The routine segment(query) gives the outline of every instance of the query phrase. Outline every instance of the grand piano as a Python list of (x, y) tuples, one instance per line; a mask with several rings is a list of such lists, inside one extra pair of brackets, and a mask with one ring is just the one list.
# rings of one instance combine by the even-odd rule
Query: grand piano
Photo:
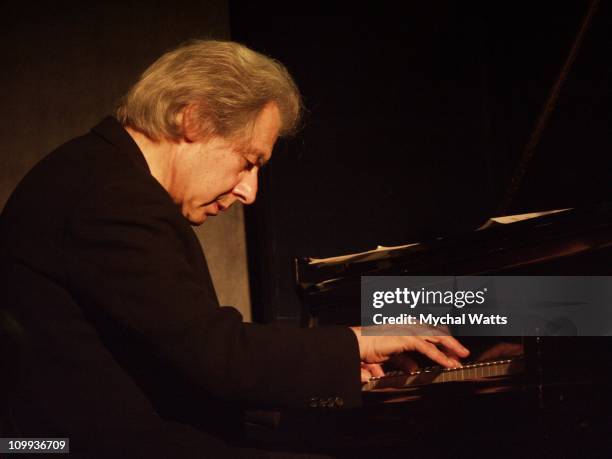
[[(385, 376), (363, 383), (363, 407), (355, 410), (315, 410), (311, 413), (283, 413), (274, 420), (275, 429), (268, 436), (258, 435), (267, 449), (297, 450), (327, 454), (341, 458), (380, 457), (608, 457), (612, 456), (612, 342), (609, 337), (577, 337), (560, 323), (539, 336), (479, 337), (472, 336), (459, 338), (472, 352), (459, 369), (441, 369), (415, 354), (396, 367), (388, 366)], [(294, 283), (302, 304), (301, 321), (304, 327), (331, 325), (358, 325), (360, 321), (360, 276), (571, 276), (612, 276), (612, 203), (602, 203), (515, 219), (494, 219), (471, 231), (436, 237), (403, 246), (328, 258), (296, 257), (294, 261)], [(599, 0), (591, 0), (565, 61), (522, 152), (496, 215), (506, 215), (515, 198), (598, 6)]]
[[(612, 379), (612, 342), (606, 337), (555, 336), (554, 329), (547, 336), (525, 337), (467, 337), (459, 339), (473, 352), (460, 369), (441, 369), (416, 356), (409, 371), (390, 368), (385, 377), (375, 378), (363, 385), (364, 407), (355, 411), (286, 415), (282, 418), (278, 429), (290, 444), (340, 457), (407, 457), (413, 454), (428, 454), (436, 457), (473, 455), (558, 457), (580, 455), (612, 455)], [(336, 324), (357, 325), (360, 319), (360, 277), (377, 275), (612, 275), (612, 205), (604, 203), (581, 209), (571, 209), (511, 223), (490, 225), (472, 232), (423, 242), (389, 250), (381, 249), (366, 253), (323, 260), (300, 258), (295, 259), (295, 280), (303, 305), (303, 325), (310, 326)], [(559, 330), (558, 334), (568, 335), (567, 331)]]

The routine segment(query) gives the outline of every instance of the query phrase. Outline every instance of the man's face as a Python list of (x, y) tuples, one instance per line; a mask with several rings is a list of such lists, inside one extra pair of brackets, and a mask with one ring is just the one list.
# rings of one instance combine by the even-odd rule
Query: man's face
[(194, 225), (200, 225), (210, 216), (214, 216), (231, 206), (235, 201), (240, 201), (244, 204), (254, 203), (257, 191), (257, 175), (259, 170), (270, 158), (281, 124), (280, 115), (276, 105), (268, 104), (259, 114), (252, 128), (251, 135), (243, 146), (219, 137), (213, 138), (205, 142), (196, 142), (186, 143), (173, 160), (172, 175), (168, 191), (176, 203), (180, 205), (183, 215)]

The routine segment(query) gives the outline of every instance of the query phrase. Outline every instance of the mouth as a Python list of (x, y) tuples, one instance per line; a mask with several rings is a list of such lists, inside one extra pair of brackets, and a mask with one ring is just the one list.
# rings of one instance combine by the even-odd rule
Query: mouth
[(220, 213), (225, 211), (227, 208), (227, 206), (225, 206), (219, 201), (215, 201), (213, 202), (207, 206), (208, 208), (205, 213), (210, 216), (216, 216)]
[(228, 207), (224, 205), (221, 201), (216, 201), (218, 212), (224, 212)]

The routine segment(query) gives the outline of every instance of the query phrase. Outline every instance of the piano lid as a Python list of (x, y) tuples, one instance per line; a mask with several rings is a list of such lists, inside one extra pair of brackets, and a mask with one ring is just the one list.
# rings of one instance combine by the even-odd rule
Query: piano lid
[(567, 209), (531, 214), (526, 218), (515, 216), (493, 219), (477, 230), (462, 234), (394, 247), (380, 247), (371, 251), (334, 257), (326, 259), (295, 258), (295, 279), (298, 290), (304, 293), (322, 292), (343, 284), (358, 282), (363, 275), (478, 275), (500, 273), (512, 268), (537, 264), (594, 251), (612, 246), (612, 204), (606, 203), (580, 209)]

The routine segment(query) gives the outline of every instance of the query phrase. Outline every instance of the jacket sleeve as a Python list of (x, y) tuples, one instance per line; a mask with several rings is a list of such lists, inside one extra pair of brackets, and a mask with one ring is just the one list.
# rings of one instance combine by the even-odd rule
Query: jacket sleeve
[(102, 314), (107, 322), (143, 341), (154, 357), (173, 367), (182, 377), (216, 397), (258, 406), (301, 407), (324, 405), (353, 407), (361, 404), (359, 358), (356, 338), (347, 327), (301, 329), (243, 323), (241, 314), (233, 307), (218, 307), (204, 260), (195, 264), (187, 239), (195, 237), (169, 196), (138, 181), (123, 180), (95, 190), (81, 201), (67, 221), (64, 243), (69, 288), (90, 314)]

